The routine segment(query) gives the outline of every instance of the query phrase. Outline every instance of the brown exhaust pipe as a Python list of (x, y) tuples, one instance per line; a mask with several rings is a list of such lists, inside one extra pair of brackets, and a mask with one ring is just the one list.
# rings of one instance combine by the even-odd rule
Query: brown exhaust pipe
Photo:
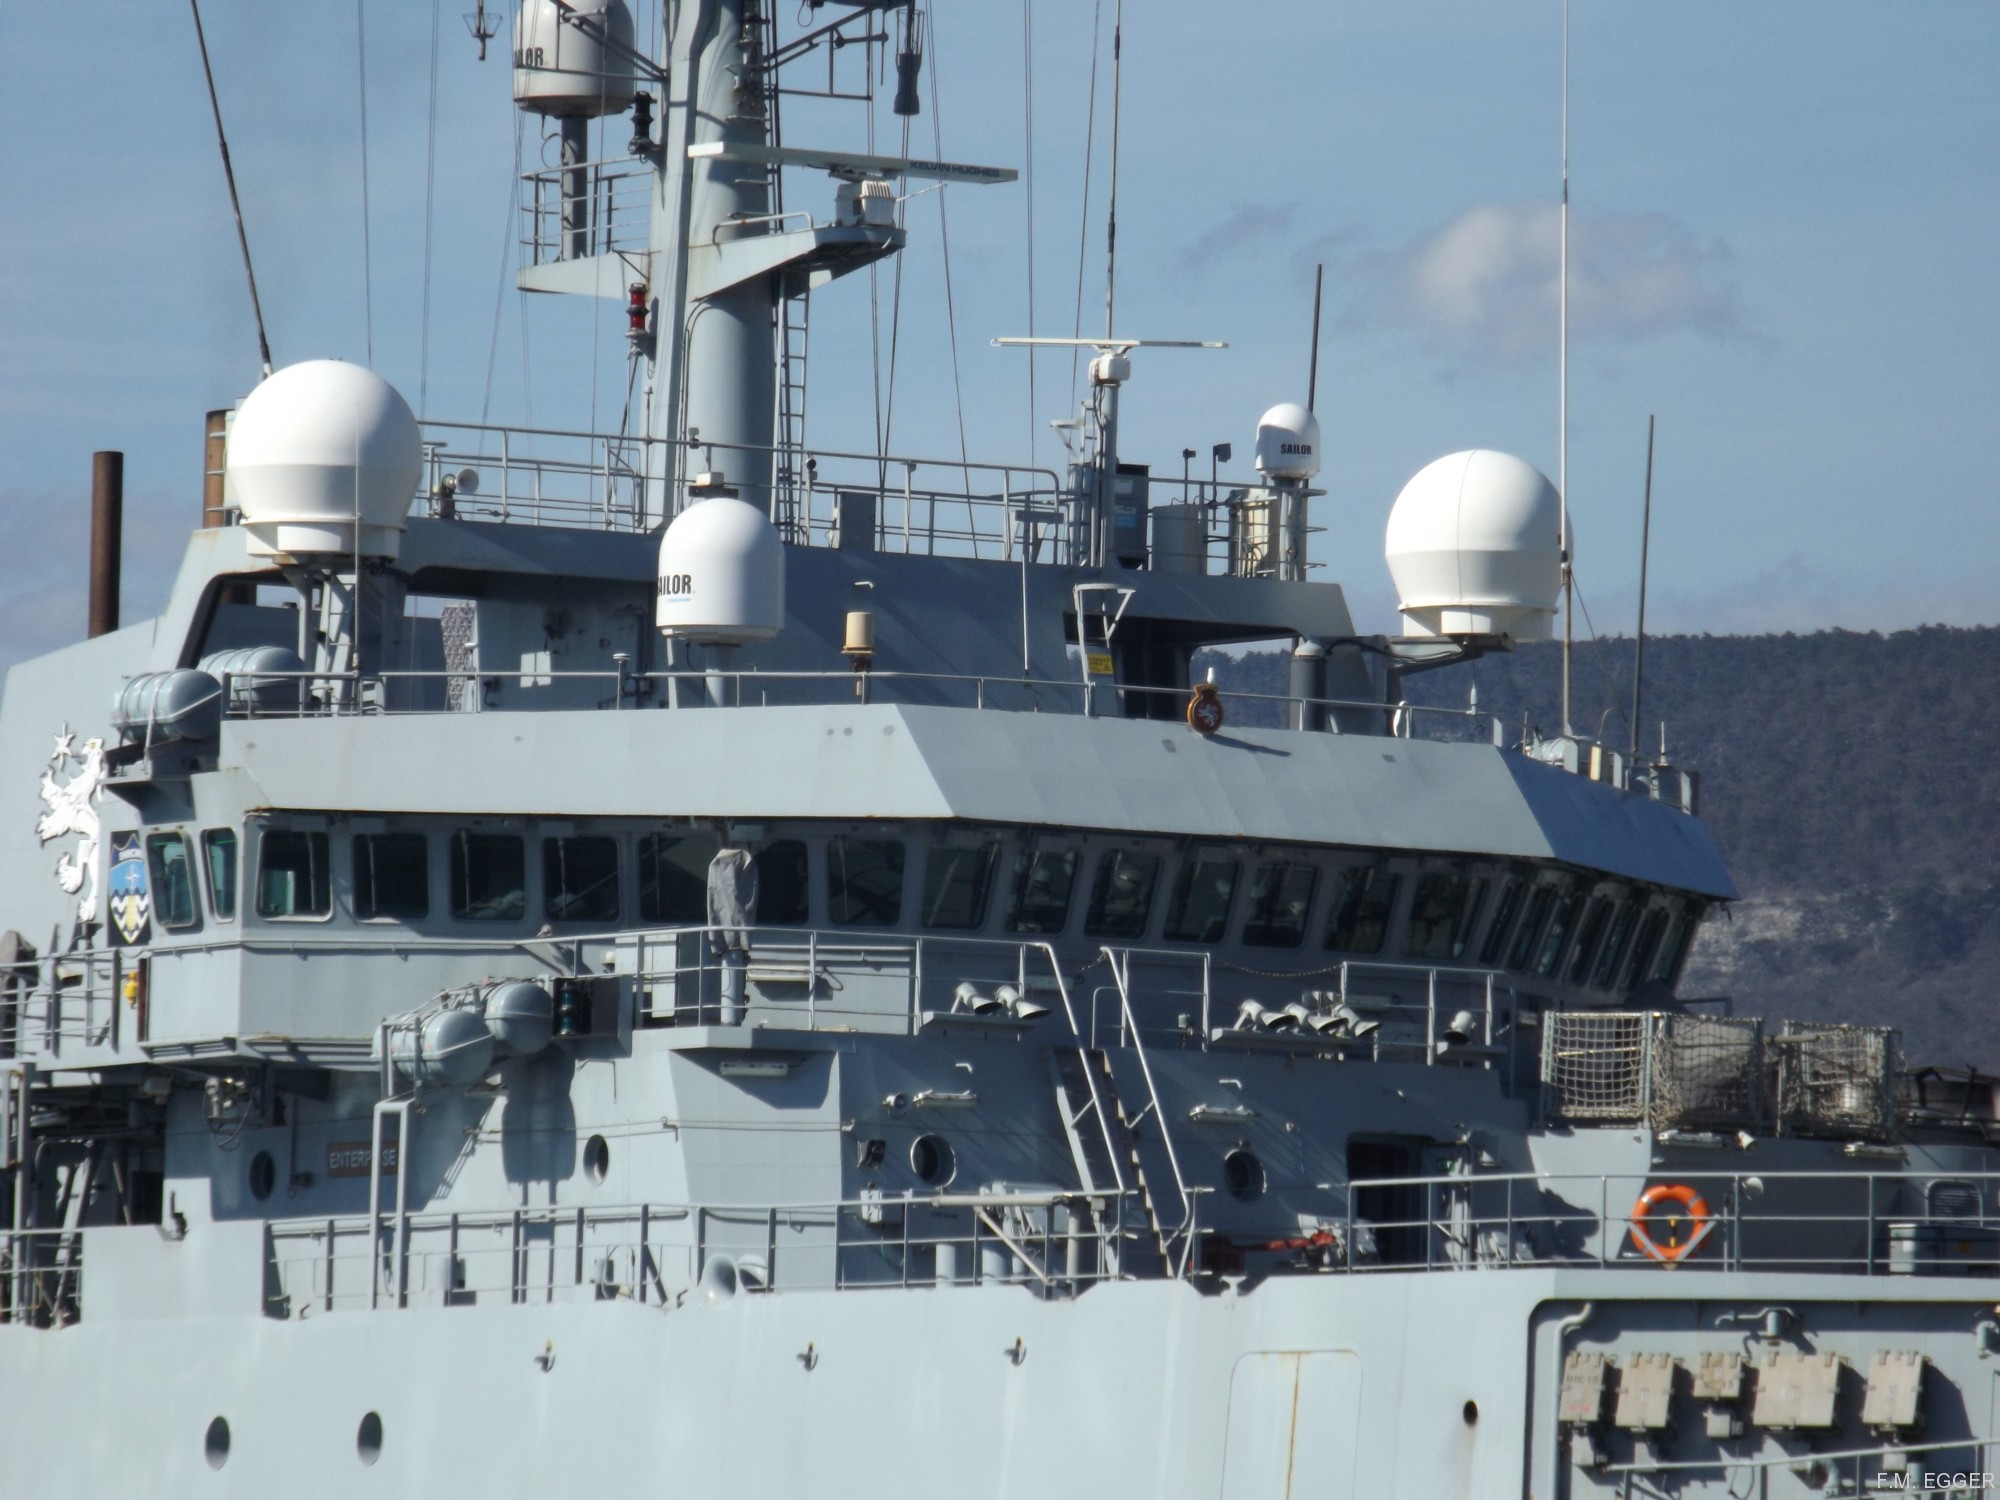
[(88, 636), (94, 638), (119, 629), (124, 453), (116, 451), (100, 451), (93, 454), (88, 613)]

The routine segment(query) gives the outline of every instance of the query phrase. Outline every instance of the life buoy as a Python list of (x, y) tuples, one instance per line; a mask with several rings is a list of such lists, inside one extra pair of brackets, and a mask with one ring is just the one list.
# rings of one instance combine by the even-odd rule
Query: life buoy
[[(1691, 1254), (1708, 1235), (1713, 1226), (1713, 1215), (1699, 1192), (1685, 1184), (1657, 1184), (1647, 1187), (1632, 1209), (1630, 1233), (1633, 1243), (1646, 1256), (1665, 1265), (1673, 1265)], [(1662, 1216), (1670, 1227), (1666, 1243), (1662, 1244), (1653, 1238), (1648, 1227), (1656, 1211), (1669, 1202), (1678, 1206)], [(1683, 1223), (1688, 1226), (1686, 1234), (1681, 1231)]]

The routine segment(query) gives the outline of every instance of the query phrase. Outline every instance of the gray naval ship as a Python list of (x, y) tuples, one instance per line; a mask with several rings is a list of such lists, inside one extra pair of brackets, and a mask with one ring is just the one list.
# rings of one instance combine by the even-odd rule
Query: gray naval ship
[[(0, 712), (0, 1490), (10, 1495), (858, 1495), (1284, 1497), (1768, 1497), (1986, 1489), (2000, 1422), (2000, 1224), (1993, 1085), (1974, 1073), (1905, 1069), (1892, 1030), (1789, 1023), (1675, 991), (1696, 928), (1734, 896), (1684, 769), (1587, 739), (1404, 702), (1405, 678), (1550, 633), (1563, 566), (1561, 497), (1527, 464), (1490, 451), (1450, 455), (1411, 480), (1388, 523), (1401, 633), (1365, 636), (1305, 560), (1320, 436), (1303, 407), (1266, 412), (1245, 481), (1174, 481), (1119, 450), (1118, 403), (1145, 341), (1092, 340), (1088, 396), (1059, 469), (811, 448), (803, 441), (807, 305), (904, 246), (908, 183), (1004, 184), (1007, 170), (782, 144), (780, 89), (872, 92), (844, 68), (896, 80), (898, 113), (918, 109), (924, 16), (913, 5), (809, 6), (783, 24), (758, 0), (685, 0), (641, 38), (621, 0), (530, 0), (516, 19), (514, 89), (562, 152), (525, 182), (526, 289), (606, 299), (630, 330), (634, 416), (610, 435), (423, 421), (366, 369), (309, 359), (212, 417), (203, 515), (161, 616), (119, 629), (100, 595), (91, 639), (10, 671)], [(1295, 643), (1280, 729), (1241, 728), (1250, 705), (1190, 671), (1197, 649), (1281, 637)]]

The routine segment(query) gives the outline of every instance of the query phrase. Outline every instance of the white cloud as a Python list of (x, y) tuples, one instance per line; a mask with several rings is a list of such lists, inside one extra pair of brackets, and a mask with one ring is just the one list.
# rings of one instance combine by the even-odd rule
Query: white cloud
[[(1478, 204), (1395, 249), (1358, 255), (1346, 269), (1356, 290), (1341, 320), (1346, 327), (1415, 328), (1427, 336), (1435, 352), (1457, 359), (1512, 365), (1548, 357), (1556, 348), (1559, 298), (1559, 209), (1553, 202)], [(1699, 243), (1690, 230), (1664, 214), (1572, 216), (1570, 255), (1571, 339), (1628, 344), (1684, 328), (1716, 338), (1743, 332), (1738, 294), (1717, 278), (1730, 257), (1724, 245)]]

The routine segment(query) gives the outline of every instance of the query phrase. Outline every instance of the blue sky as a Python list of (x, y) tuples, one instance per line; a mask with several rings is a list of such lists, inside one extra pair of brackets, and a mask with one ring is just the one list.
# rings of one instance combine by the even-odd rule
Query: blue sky
[[(1630, 630), (1646, 415), (1660, 416), (1653, 599), (1659, 628), (1713, 632), (2000, 622), (2000, 515), (1989, 457), (2000, 388), (2000, 7), (1992, 1), (1574, 0), (1572, 49), (1573, 319), (1571, 482), (1580, 582), (1598, 630)], [(1393, 629), (1381, 530), (1398, 487), (1430, 458), (1466, 446), (1498, 446), (1555, 473), (1554, 208), (1558, 163), (1558, 0), (1405, 0), (1395, 5), (1130, 3), (1126, 16), (1118, 331), (1129, 336), (1227, 339), (1227, 352), (1143, 354), (1125, 406), (1127, 453), (1173, 471), (1182, 448), (1248, 442), (1263, 407), (1304, 393), (1313, 264), (1328, 268), (1320, 401), (1328, 452), (1314, 558), (1346, 586), (1364, 628)], [(255, 383), (255, 347), (186, 7), (154, 0), (91, 0), (86, 5), (0, 7), (6, 227), (0, 251), (0, 665), (80, 635), (89, 451), (128, 452), (127, 619), (157, 609), (199, 500), (200, 417)], [(460, 17), (470, 1), (367, 0), (368, 255), (364, 259), (356, 0), (210, 0), (204, 11), (277, 359), (368, 358), (431, 416), (576, 426), (614, 424), (624, 376), (616, 309), (511, 291), (509, 193), (517, 155), (539, 160), (539, 131), (512, 108), (503, 33), (483, 65)], [(1101, 62), (1089, 219), (1081, 215), (1091, 58), (1107, 54), (1110, 5), (937, 2), (932, 53), (943, 109), (915, 122), (915, 144), (960, 159), (1023, 166), (1026, 36), (1033, 34), (1032, 185), (947, 189), (959, 387), (974, 457), (1055, 456), (1046, 421), (1069, 414), (1069, 359), (1040, 355), (1029, 413), (1026, 356), (988, 341), (1028, 331), (1027, 219), (1033, 202), (1036, 333), (1070, 332), (1082, 249), (1085, 330), (1100, 329), (1109, 62)], [(892, 447), (946, 456), (958, 433), (936, 194), (909, 205)], [(875, 422), (869, 284), (855, 276), (816, 301), (811, 439), (865, 448)], [(863, 117), (793, 108), (790, 140), (860, 147)], [(830, 206), (830, 183), (800, 176), (792, 206)], [(886, 273), (875, 290), (885, 348), (894, 287)]]

